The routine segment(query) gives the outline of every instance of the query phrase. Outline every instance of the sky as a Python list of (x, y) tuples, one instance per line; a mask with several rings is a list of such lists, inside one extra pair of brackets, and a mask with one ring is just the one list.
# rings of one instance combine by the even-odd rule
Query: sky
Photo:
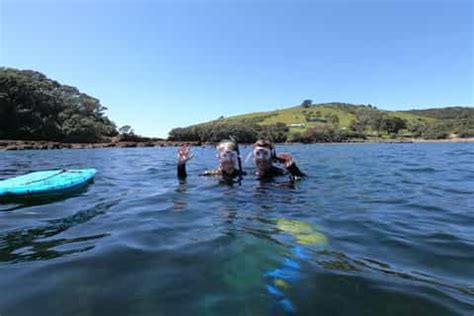
[(474, 1), (468, 0), (331, 0), (320, 1), (288, 0), (7, 0), (0, 0), (0, 66), (37, 70), (62, 83), (78, 87), (81, 91), (97, 98), (108, 108), (107, 115), (119, 126), (129, 124), (140, 135), (166, 137), (170, 129), (232, 115), (258, 111), (265, 111), (297, 105), (306, 98), (318, 103), (335, 101), (359, 104), (371, 104), (383, 109), (396, 110), (457, 105), (473, 106), (474, 75), (473, 48), (473, 31)]

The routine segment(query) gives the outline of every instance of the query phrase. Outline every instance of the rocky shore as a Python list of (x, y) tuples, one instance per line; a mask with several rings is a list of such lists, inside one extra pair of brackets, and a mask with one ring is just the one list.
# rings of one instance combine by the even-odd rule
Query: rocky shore
[[(136, 142), (132, 141), (121, 141), (102, 143), (66, 143), (46, 141), (32, 141), (10, 140), (0, 140), (0, 150), (12, 151), (23, 150), (43, 150), (66, 149), (80, 149), (103, 148), (123, 148), (146, 147), (160, 147), (179, 146), (185, 142), (176, 142), (163, 140), (157, 141)], [(194, 142), (186, 142), (186, 144), (195, 145), (200, 145), (200, 143)]]

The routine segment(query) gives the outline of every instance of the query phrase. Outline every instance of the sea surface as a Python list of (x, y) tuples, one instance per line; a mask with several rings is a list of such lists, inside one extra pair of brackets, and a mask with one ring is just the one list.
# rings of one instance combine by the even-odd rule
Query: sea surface
[[(188, 163), (188, 179), (180, 183), (176, 176), (176, 148), (149, 148), (0, 152), (0, 180), (36, 170), (92, 167), (99, 170), (94, 183), (72, 195), (22, 204), (0, 204), (0, 315), (302, 315), (474, 315), (474, 144), (465, 143), (409, 144), (371, 144), (278, 146), (277, 151), (287, 151), (295, 157), (298, 166), (310, 176), (294, 184), (284, 176), (265, 183), (255, 179), (252, 159), (243, 162), (248, 174), (240, 184), (221, 183), (215, 178), (198, 176), (199, 172), (217, 165), (214, 148), (193, 148), (196, 157)], [(242, 146), (244, 161), (251, 148)]]

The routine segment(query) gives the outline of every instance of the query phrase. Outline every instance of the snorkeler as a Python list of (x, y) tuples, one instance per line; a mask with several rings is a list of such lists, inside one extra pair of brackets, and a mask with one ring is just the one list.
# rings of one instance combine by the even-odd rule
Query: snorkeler
[[(216, 147), (219, 164), (217, 168), (211, 170), (207, 170), (200, 174), (202, 176), (219, 176), (226, 180), (232, 180), (237, 179), (239, 182), (245, 173), (242, 170), (238, 145), (234, 140), (222, 140)], [(186, 162), (194, 157), (187, 145), (182, 145), (178, 151), (177, 156), (178, 160), (177, 169), (178, 178), (183, 179), (187, 177), (186, 168)]]
[[(283, 175), (290, 174), (292, 180), (299, 180), (306, 175), (297, 167), (293, 158), (289, 153), (281, 153), (277, 155), (273, 144), (269, 140), (260, 139), (254, 144), (253, 155), (257, 170), (256, 174), (259, 179), (265, 179)], [(283, 165), (285, 169), (273, 165), (273, 161)]]

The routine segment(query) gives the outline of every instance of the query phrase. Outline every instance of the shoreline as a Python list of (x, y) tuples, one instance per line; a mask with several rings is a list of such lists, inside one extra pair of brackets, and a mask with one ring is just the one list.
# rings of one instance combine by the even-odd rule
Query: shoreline
[(200, 143), (194, 142), (189, 142), (167, 141), (163, 140), (157, 141), (143, 141), (139, 142), (135, 141), (118, 141), (103, 143), (66, 143), (50, 141), (22, 140), (0, 140), (0, 151), (38, 150), (49, 150), (72, 149), (84, 149), (107, 148), (130, 148), (161, 147), (176, 147), (183, 144), (200, 145)]
[[(120, 141), (104, 143), (66, 143), (46, 141), (22, 140), (0, 140), (0, 151), (40, 150), (78, 149), (112, 148), (135, 148), (158, 147), (177, 147), (183, 144), (187, 144), (193, 146), (203, 146), (214, 145), (211, 143), (204, 143), (193, 141), (189, 142), (181, 141), (168, 141), (164, 140), (156, 141), (145, 141), (141, 142), (131, 141)], [(343, 142), (327, 142), (309, 143), (312, 144), (396, 144), (419, 143), (433, 143), (474, 142), (474, 137), (470, 137), (468, 138), (432, 139), (380, 139), (358, 140)], [(303, 144), (305, 143), (281, 143), (285, 145), (292, 145)], [(245, 146), (250, 144), (241, 144)]]

